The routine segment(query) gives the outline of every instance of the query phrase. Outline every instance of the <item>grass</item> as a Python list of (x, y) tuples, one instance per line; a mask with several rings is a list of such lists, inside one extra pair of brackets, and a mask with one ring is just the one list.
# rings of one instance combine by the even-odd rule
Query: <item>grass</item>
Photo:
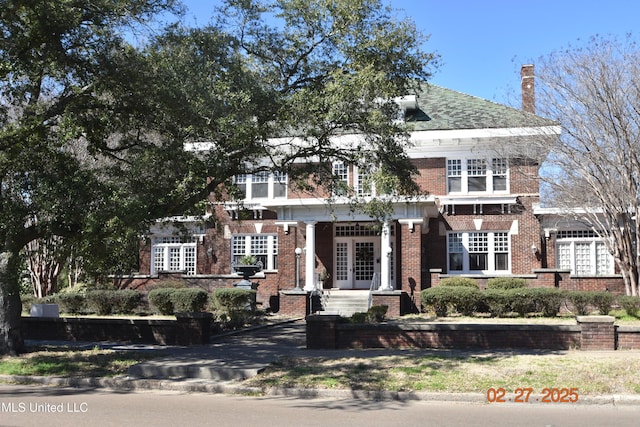
[(110, 377), (125, 374), (129, 366), (159, 355), (142, 352), (118, 351), (102, 349), (80, 350), (68, 348), (58, 348), (50, 349), (46, 347), (41, 347), (32, 349), (19, 357), (11, 357), (5, 356), (0, 359), (0, 374), (8, 375), (79, 377)]
[(544, 388), (577, 388), (580, 395), (591, 395), (640, 393), (640, 379), (631, 368), (640, 362), (640, 353), (620, 351), (615, 354), (592, 352), (568, 351), (555, 353), (535, 354), (523, 354), (497, 353), (473, 355), (462, 357), (430, 356), (383, 356), (364, 359), (356, 358), (287, 358), (272, 365), (258, 376), (245, 380), (244, 385), (261, 389), (266, 392), (271, 387), (362, 390), (373, 391), (384, 390), (400, 392), (420, 391), (485, 393), (491, 387), (501, 387), (507, 390), (529, 387), (540, 393)]

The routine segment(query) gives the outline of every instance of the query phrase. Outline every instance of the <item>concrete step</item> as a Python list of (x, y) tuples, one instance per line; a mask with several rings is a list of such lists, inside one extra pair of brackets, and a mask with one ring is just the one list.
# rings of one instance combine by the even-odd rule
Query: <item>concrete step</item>
[(368, 308), (369, 291), (365, 290), (333, 290), (329, 291), (325, 291), (325, 294), (323, 298), (324, 306), (321, 314), (336, 314), (344, 316), (350, 316), (357, 312), (366, 312)]

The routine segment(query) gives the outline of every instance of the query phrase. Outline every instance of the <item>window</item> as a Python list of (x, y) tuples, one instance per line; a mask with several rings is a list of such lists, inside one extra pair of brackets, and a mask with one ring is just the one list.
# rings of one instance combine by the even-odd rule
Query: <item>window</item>
[(232, 238), (232, 252), (231, 263), (239, 263), (240, 259), (245, 256), (255, 256), (257, 260), (261, 262), (265, 270), (277, 270), (278, 266), (277, 239), (277, 235), (263, 234), (256, 235), (234, 235)]
[(447, 235), (448, 261), (448, 268), (449, 272), (509, 272), (509, 236), (507, 232), (452, 232)]
[(271, 173), (264, 171), (252, 175), (246, 174), (236, 175), (234, 178), (234, 184), (241, 192), (245, 200), (263, 198), (286, 198), (287, 194), (287, 175), (279, 172)]
[(189, 275), (196, 275), (196, 245), (195, 238), (184, 238), (177, 236), (170, 236), (168, 237), (159, 237), (155, 239), (152, 245), (152, 254), (153, 258), (152, 267), (152, 274), (156, 274), (161, 271), (178, 272), (182, 271)]
[(602, 275), (608, 275), (613, 274), (613, 259), (601, 238), (598, 237), (596, 233), (590, 230), (568, 230), (566, 231), (560, 231), (557, 236), (556, 249), (557, 264), (558, 268), (571, 270), (572, 274), (585, 276)]
[(462, 190), (461, 182), (462, 176), (462, 161), (458, 159), (448, 159), (447, 162), (448, 189), (449, 192), (461, 192)]
[(251, 198), (267, 198), (269, 195), (269, 173), (265, 172), (260, 172), (251, 176)]
[(356, 176), (356, 184), (355, 182), (356, 194), (359, 196), (371, 196), (372, 192), (371, 171), (370, 169), (357, 168), (355, 176)]
[(487, 191), (487, 167), (485, 159), (469, 159), (467, 162), (468, 192), (476, 191), (480, 191), (484, 192)]
[(482, 158), (473, 158), (471, 159), (447, 159), (447, 184), (449, 193), (462, 193), (460, 194), (483, 192), (506, 192), (508, 189), (508, 164), (507, 159), (501, 158), (494, 158), (489, 160)]
[(337, 182), (334, 183), (333, 194), (335, 196), (346, 196), (348, 193), (349, 180), (348, 167), (345, 163), (341, 162), (333, 162), (333, 174)]

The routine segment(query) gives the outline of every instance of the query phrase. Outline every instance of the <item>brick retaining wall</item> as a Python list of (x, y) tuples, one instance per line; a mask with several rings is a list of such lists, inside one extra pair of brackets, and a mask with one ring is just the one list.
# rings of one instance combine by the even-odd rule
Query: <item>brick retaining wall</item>
[(166, 345), (193, 345), (210, 343), (212, 315), (206, 312), (189, 315), (176, 314), (176, 320), (91, 318), (73, 317), (46, 318), (42, 317), (22, 317), (22, 328), (25, 339), (42, 340), (91, 341), (106, 341), (144, 343)]
[(614, 327), (614, 317), (606, 316), (580, 316), (578, 324), (574, 325), (479, 324), (387, 322), (379, 324), (358, 324), (342, 323), (339, 316), (325, 315), (309, 315), (307, 319), (307, 348), (339, 349), (352, 348), (396, 348), (497, 349), (524, 348), (550, 350), (578, 349), (589, 350), (640, 349), (640, 327)]

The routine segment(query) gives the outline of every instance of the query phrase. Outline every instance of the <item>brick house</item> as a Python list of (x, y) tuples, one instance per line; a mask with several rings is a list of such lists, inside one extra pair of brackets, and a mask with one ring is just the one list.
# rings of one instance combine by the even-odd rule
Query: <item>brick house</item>
[[(187, 217), (158, 222), (140, 253), (140, 274), (118, 278), (119, 285), (143, 289), (151, 283), (171, 277), (178, 277), (192, 285), (209, 289), (232, 286), (240, 280), (231, 265), (245, 255), (254, 255), (265, 268), (251, 280), (258, 284), (258, 301), (263, 307), (286, 314), (304, 314), (310, 310), (308, 296), (315, 290), (334, 295), (341, 291), (372, 290), (373, 302), (390, 305), (390, 315), (398, 315), (419, 308), (418, 291), (437, 284), (444, 276), (459, 275), (475, 277), (483, 285), (490, 276), (514, 276), (526, 278), (532, 286), (598, 287), (618, 290), (622, 280), (613, 274), (611, 257), (604, 268), (587, 272), (582, 264), (588, 251), (605, 256), (595, 236), (569, 223), (561, 223), (557, 212), (539, 208), (538, 161), (523, 154), (532, 138), (558, 137), (560, 129), (556, 123), (534, 115), (533, 65), (522, 68), (523, 111), (433, 85), (425, 85), (419, 95), (402, 97), (399, 103), (411, 128), (411, 146), (407, 152), (420, 172), (417, 182), (426, 195), (396, 202), (392, 218), (376, 227), (368, 216), (351, 212), (348, 199), (337, 196), (329, 208), (325, 195), (298, 194), (288, 187), (287, 176), (276, 174), (243, 175), (234, 178), (246, 195), (243, 203), (211, 204), (211, 222)], [(375, 189), (364, 186), (367, 172), (348, 164), (334, 163), (333, 172), (364, 197), (375, 194)], [(610, 281), (603, 286), (602, 274)]]

